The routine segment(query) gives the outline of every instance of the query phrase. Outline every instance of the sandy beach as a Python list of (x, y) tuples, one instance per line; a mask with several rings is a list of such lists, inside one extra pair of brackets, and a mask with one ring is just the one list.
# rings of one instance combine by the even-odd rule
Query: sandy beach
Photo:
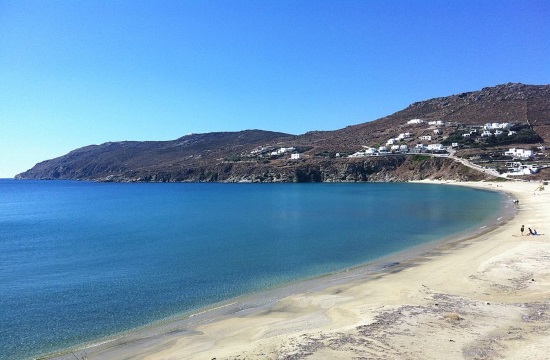
[[(80, 357), (93, 359), (382, 359), (549, 359), (547, 345), (550, 338), (550, 228), (550, 188), (534, 192), (539, 183), (512, 182), (452, 183), (452, 184), (502, 191), (519, 200), (517, 215), (511, 221), (503, 222), (488, 232), (463, 240), (443, 244), (425, 254), (401, 263), (383, 273), (336, 283), (328, 282), (324, 288), (305, 289), (283, 298), (269, 305), (198, 323), (192, 330), (173, 328), (169, 331), (145, 332), (137, 337), (75, 352)], [(527, 236), (529, 227), (539, 232), (540, 236)], [(520, 232), (521, 225), (525, 225), (524, 237)]]

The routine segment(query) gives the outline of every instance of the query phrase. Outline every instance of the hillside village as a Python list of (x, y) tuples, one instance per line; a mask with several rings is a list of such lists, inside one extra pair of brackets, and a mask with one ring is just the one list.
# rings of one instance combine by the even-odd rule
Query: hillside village
[[(470, 125), (439, 120), (428, 121), (420, 118), (415, 118), (408, 121), (401, 126), (405, 131), (389, 138), (383, 144), (377, 143), (362, 145), (362, 149), (350, 154), (344, 151), (332, 153), (332, 158), (359, 158), (363, 157), (420, 154), (430, 156), (459, 157), (482, 170), (492, 171), (503, 176), (515, 176), (535, 174), (542, 168), (550, 167), (550, 160), (545, 146), (540, 143), (542, 139), (536, 134), (528, 124), (504, 122), (495, 122), (482, 125)], [(310, 147), (291, 146), (287, 147), (261, 146), (246, 154), (242, 154), (242, 160), (254, 158), (266, 161), (281, 159), (296, 161), (313, 156), (329, 156), (325, 154), (309, 154)], [(522, 147), (501, 147), (508, 144), (523, 144)]]

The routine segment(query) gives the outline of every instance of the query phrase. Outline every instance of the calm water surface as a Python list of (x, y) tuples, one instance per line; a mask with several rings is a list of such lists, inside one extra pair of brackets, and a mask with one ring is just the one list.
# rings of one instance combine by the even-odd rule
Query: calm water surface
[(495, 193), (458, 187), (418, 184), (105, 184), (57, 181), (50, 182), (0, 180), (0, 359), (29, 358), (122, 331), (236, 296), (267, 289), (286, 283), (348, 268), (415, 245), (479, 226), (495, 216), (502, 204), (503, 196)]

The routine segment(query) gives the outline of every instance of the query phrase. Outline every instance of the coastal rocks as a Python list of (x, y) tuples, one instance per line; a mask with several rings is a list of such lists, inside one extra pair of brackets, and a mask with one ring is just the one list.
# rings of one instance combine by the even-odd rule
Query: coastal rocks
[(69, 172), (68, 168), (60, 169), (56, 168), (53, 172), (47, 171), (34, 178), (43, 179), (55, 179), (90, 180), (102, 182), (228, 182), (232, 183), (245, 182), (260, 183), (295, 182), (398, 182), (428, 179), (444, 180), (476, 181), (488, 178), (485, 174), (455, 163), (452, 159), (422, 155), (396, 155), (392, 156), (352, 159), (325, 159), (321, 160), (313, 159), (298, 163), (280, 163), (275, 162), (266, 164), (241, 162), (229, 163), (223, 163), (185, 168), (176, 168), (159, 171), (129, 171), (121, 169), (114, 171), (108, 170), (108, 175), (94, 177), (92, 167), (88, 167), (86, 171), (77, 171)]

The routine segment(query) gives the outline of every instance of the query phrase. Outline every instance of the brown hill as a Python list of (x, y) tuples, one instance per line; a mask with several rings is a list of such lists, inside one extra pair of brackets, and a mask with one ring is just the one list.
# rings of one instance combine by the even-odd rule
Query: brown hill
[[(489, 123), (511, 123), (531, 134), (527, 137), (510, 137), (505, 139), (507, 146), (522, 145), (532, 146), (550, 142), (550, 85), (504, 84), (475, 91), (413, 103), (405, 109), (375, 121), (351, 126), (335, 131), (310, 132), (299, 136), (258, 130), (188, 135), (172, 141), (120, 142), (89, 146), (75, 150), (64, 156), (42, 162), (16, 177), (20, 179), (70, 179), (108, 181), (398, 181), (430, 177), (470, 179), (474, 178), (470, 171), (459, 166), (452, 166), (453, 161), (449, 159), (422, 161), (407, 159), (405, 155), (355, 160), (345, 156), (360, 150), (365, 146), (379, 146), (401, 133), (408, 132), (412, 134), (404, 143), (411, 147), (424, 135), (433, 135), (433, 142), (440, 142), (471, 126)], [(499, 142), (466, 145), (459, 153), (467, 153), (479, 146), (478, 152), (490, 152)], [(270, 153), (283, 148), (300, 154), (301, 160), (291, 161), (288, 153), (274, 155)], [(425, 123), (418, 125), (406, 124), (410, 119), (424, 119)], [(427, 122), (441, 120), (445, 126), (430, 126)], [(433, 130), (438, 130), (440, 134), (435, 135)]]
[[(343, 129), (331, 132), (319, 132), (302, 135), (300, 138), (304, 143), (313, 144), (323, 149), (338, 152), (359, 150), (362, 145), (384, 145), (387, 139), (407, 131), (412, 132), (416, 138), (425, 133), (430, 133), (429, 128), (406, 124), (408, 120), (419, 118), (427, 121), (440, 120), (448, 124), (479, 125), (496, 122), (505, 122), (531, 125), (533, 129), (547, 144), (550, 140), (550, 85), (528, 85), (513, 83), (484, 88), (479, 91), (470, 92), (413, 103), (405, 109), (378, 120), (347, 127)], [(443, 136), (454, 130), (456, 126), (446, 126), (444, 130)]]

